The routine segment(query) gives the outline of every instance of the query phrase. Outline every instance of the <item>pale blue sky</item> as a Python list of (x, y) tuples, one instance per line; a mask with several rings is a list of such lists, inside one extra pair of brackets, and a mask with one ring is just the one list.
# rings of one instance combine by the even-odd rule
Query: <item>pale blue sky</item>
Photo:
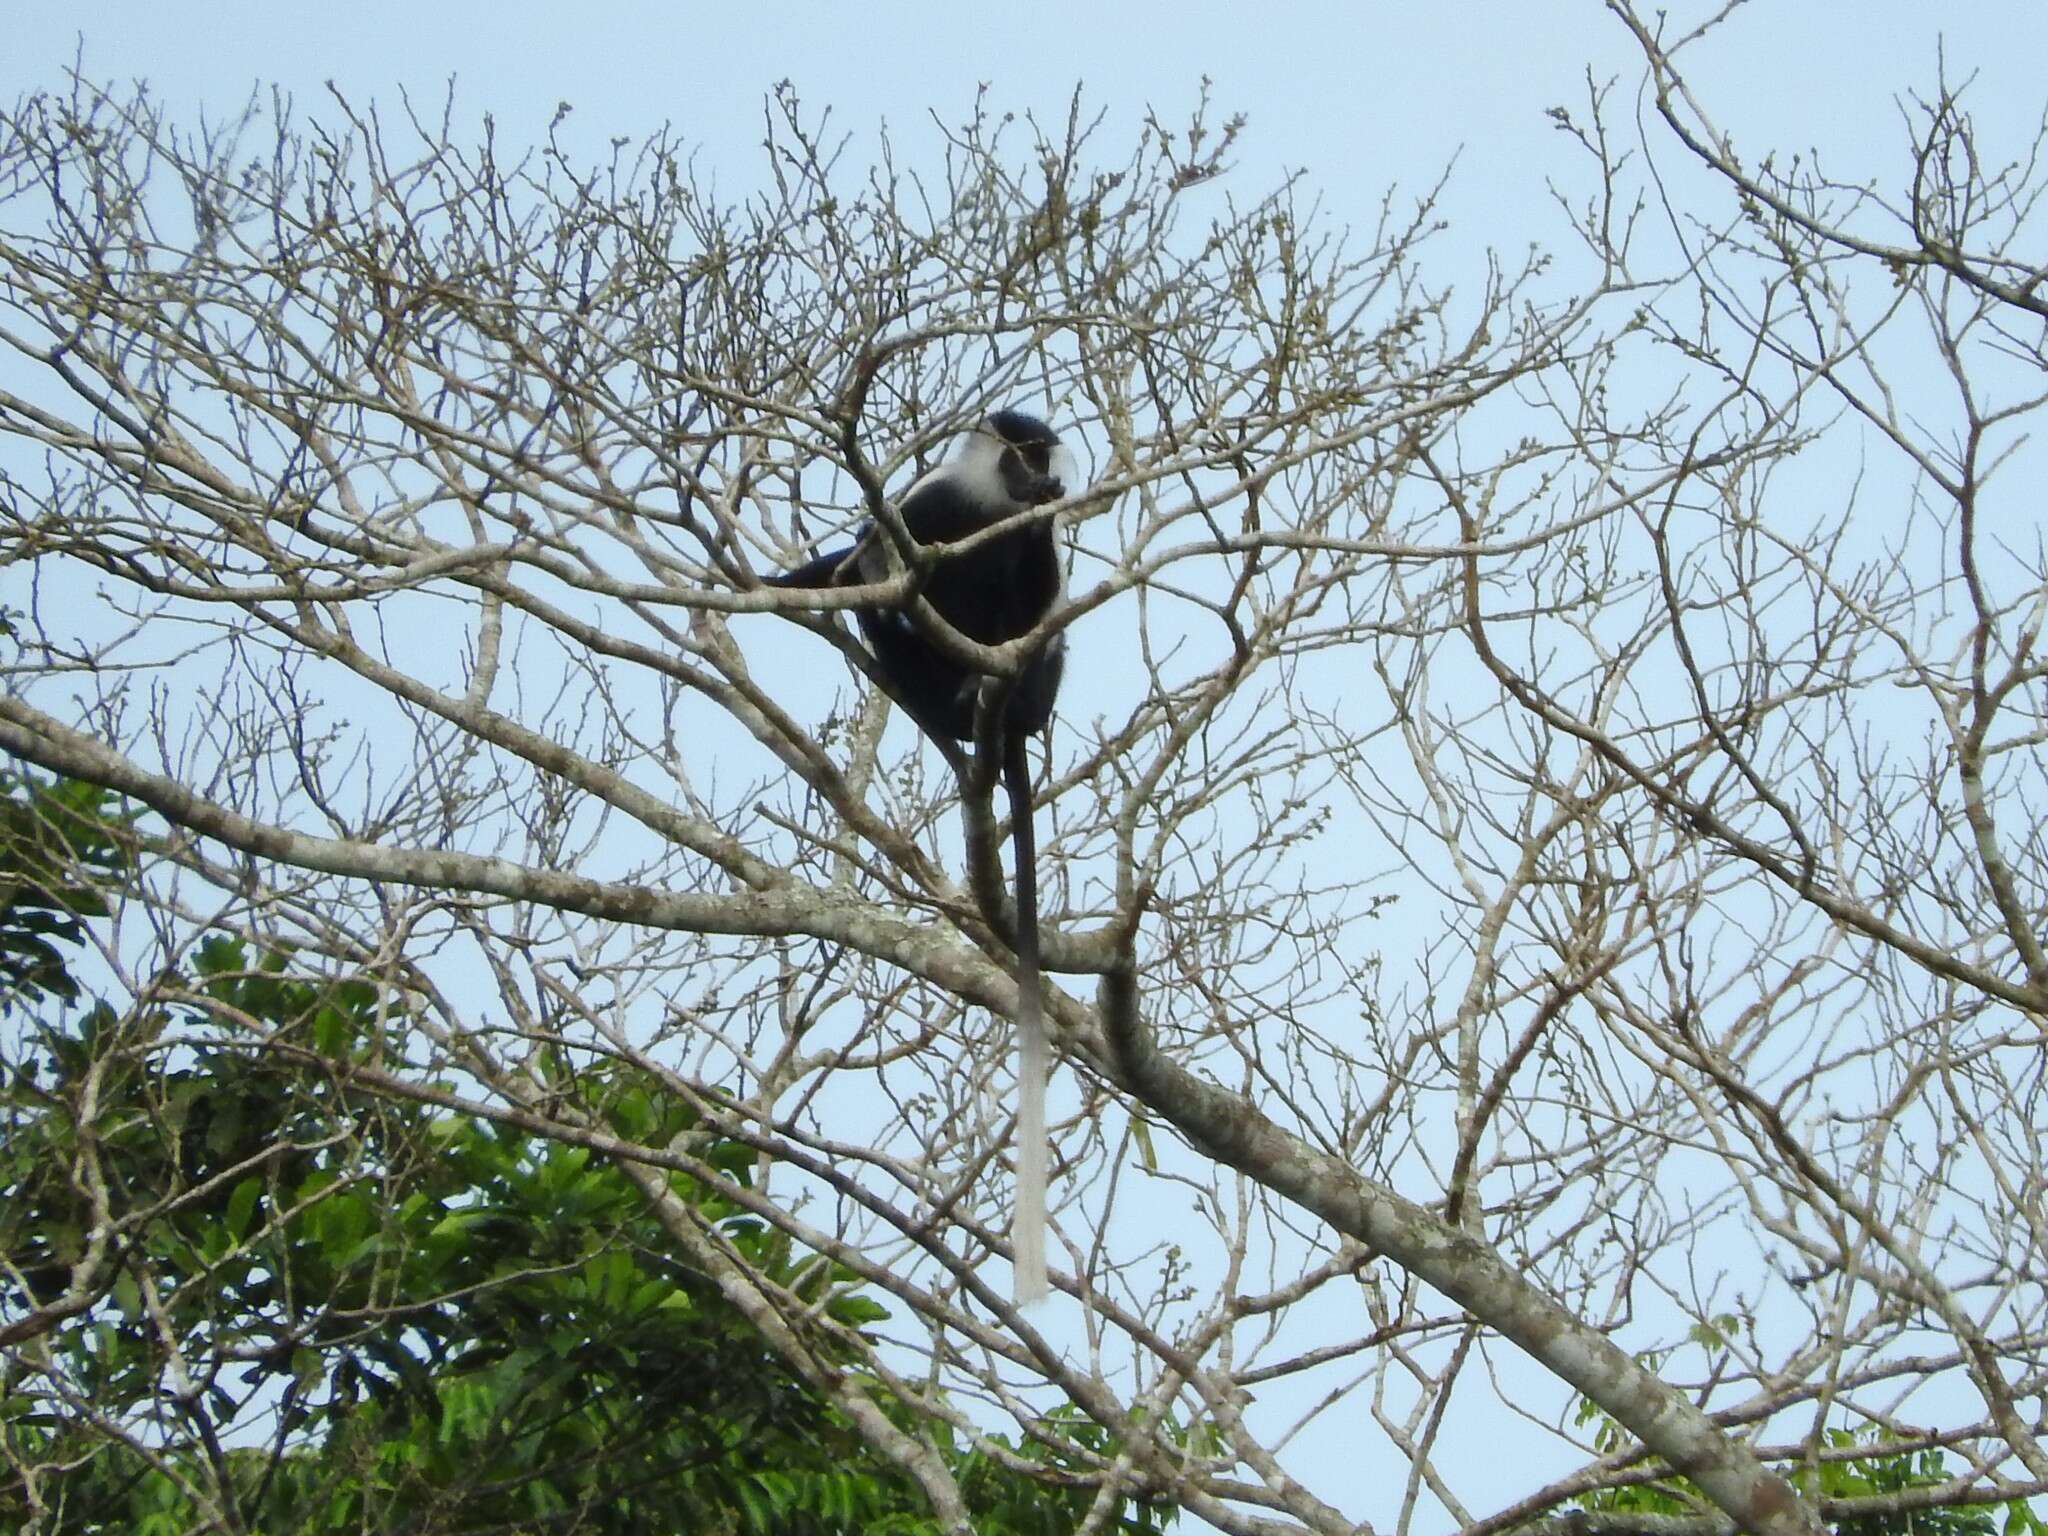
[[(1462, 145), (1464, 152), (1450, 206), (1474, 239), (1513, 249), (1556, 228), (1543, 201), (1543, 178), (1564, 156), (1543, 109), (1582, 100), (1585, 72), (1636, 80), (1625, 35), (1596, 0), (1409, 0), (1396, 4), (1282, 3), (1095, 6), (452, 4), (359, 0), (345, 5), (13, 1), (0, 54), (0, 98), (58, 81), (83, 41), (87, 72), (102, 80), (147, 77), (179, 114), (237, 106), (256, 82), (283, 84), (314, 111), (330, 78), (354, 97), (390, 102), (401, 85), (434, 106), (452, 76), (464, 117), (490, 111), (512, 143), (532, 139), (564, 100), (576, 108), (570, 129), (589, 147), (671, 123), (702, 150), (722, 186), (737, 192), (756, 173), (762, 93), (784, 77), (847, 129), (919, 130), (931, 110), (957, 118), (984, 80), (1003, 109), (1060, 112), (1077, 80), (1118, 124), (1150, 106), (1177, 117), (1209, 75), (1218, 106), (1250, 115), (1242, 179), (1263, 188), (1281, 167), (1306, 169), (1339, 217), (1367, 218), (1386, 183), (1422, 184)], [(2048, 8), (2025, 0), (1934, 6), (1897, 0), (1758, 0), (1692, 63), (1706, 96), (1746, 143), (1850, 156), (1897, 145), (1893, 95), (1931, 80), (1934, 49), (1945, 33), (1953, 75), (1982, 72), (1970, 102), (1981, 118), (2007, 103), (2028, 126), (2040, 105), (2034, 82), (2048, 56)]]

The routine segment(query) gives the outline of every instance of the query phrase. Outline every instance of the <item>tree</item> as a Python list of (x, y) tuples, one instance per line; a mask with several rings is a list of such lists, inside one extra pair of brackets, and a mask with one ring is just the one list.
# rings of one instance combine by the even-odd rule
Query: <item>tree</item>
[[(270, 1050), (172, 1043), (205, 1016), (118, 1017), (102, 1004), (41, 1026), (0, 1085), (8, 1132), (0, 1159), (0, 1259), (11, 1341), (27, 1346), (0, 1378), (1, 1523), (15, 1532), (252, 1530), (422, 1533), (508, 1530), (918, 1533), (933, 1528), (916, 1484), (868, 1450), (841, 1413), (777, 1355), (702, 1274), (676, 1264), (641, 1195), (610, 1160), (522, 1129), (351, 1086), (328, 1063), (372, 1063), (401, 1039), (405, 1018), (373, 984), (306, 975), (288, 958), (217, 938), (195, 952), (192, 988), (270, 1035)], [(888, 1317), (845, 1276), (727, 1198), (755, 1177), (749, 1148), (701, 1144), (716, 1183), (676, 1175), (670, 1188), (758, 1273), (810, 1305), (803, 1346), (818, 1365), (860, 1373), (859, 1335)], [(1040, 1485), (1019, 1468), (1058, 1474), (1100, 1456), (1100, 1436), (1055, 1426), (1038, 1459), (950, 1435), (938, 1424), (931, 1443), (984, 1532), (1054, 1533), (1071, 1529), (1093, 1502), (1083, 1479)], [(104, 911), (111, 870), (95, 856), (122, 826), (101, 792), (75, 784), (26, 784), (4, 802), (13, 827), (42, 832), (7, 845), (7, 864)], [(685, 1108), (626, 1067), (557, 1084), (596, 1122), (647, 1143), (689, 1141), (698, 1129)], [(39, 962), (32, 981), (42, 996), (79, 997), (79, 980)], [(1167, 1510), (1111, 1509), (1117, 1531), (1155, 1534)], [(66, 829), (69, 856), (43, 857), (53, 825)], [(903, 1420), (887, 1381), (868, 1379), (866, 1389)]]
[[(150, 852), (108, 957), (131, 1012), (191, 1009), (198, 1039), (257, 1055), (291, 1048), (189, 981), (195, 947), (224, 932), (402, 1000), (403, 1025), (372, 1062), (313, 1048), (337, 1082), (589, 1150), (636, 1188), (679, 1263), (709, 1280), (955, 1532), (973, 1527), (963, 1482), (897, 1409), (1045, 1445), (1078, 1416), (1101, 1435), (1092, 1530), (1134, 1489), (1234, 1533), (1442, 1521), (1473, 1532), (1599, 1522), (1588, 1496), (1654, 1479), (1683, 1504), (1659, 1529), (1767, 1531), (2028, 1499), (2042, 1492), (2044, 879), (2043, 558), (2027, 491), (2044, 362), (2034, 146), (1986, 144), (1944, 80), (1914, 100), (1891, 179), (1868, 187), (1736, 141), (1685, 80), (1686, 49), (1619, 0), (1651, 107), (1629, 143), (1602, 88), (1555, 116), (1566, 238), (1462, 291), (1432, 276), (1449, 249), (1428, 196), (1340, 238), (1299, 184), (1246, 197), (1226, 175), (1239, 126), (1204, 111), (1115, 152), (1081, 112), (1050, 126), (981, 113), (914, 160), (885, 142), (864, 170), (785, 92), (759, 194), (726, 201), (666, 138), (585, 166), (552, 142), (525, 158), (344, 105), (318, 124), (275, 113), (199, 139), (90, 86), (25, 103), (4, 125), (7, 556), (30, 566), (0, 746), (147, 808)], [(1071, 429), (1088, 487), (1069, 509), (1076, 664), (1040, 799), (1057, 1082), (1053, 1309), (1018, 1315), (1004, 1273), (1008, 965), (998, 814), (863, 684), (853, 628), (757, 581), (865, 517), (988, 402), (1027, 404)], [(824, 1367), (795, 1327), (812, 1305), (673, 1188), (718, 1179), (701, 1146), (595, 1120), (586, 1085), (629, 1067), (710, 1140), (758, 1159), (737, 1206), (881, 1295), (903, 1327), (858, 1343), (861, 1372)], [(1951, 1458), (1933, 1486), (1820, 1479), (1845, 1448)]]
[(128, 864), (120, 826), (112, 811), (112, 796), (99, 787), (75, 782), (40, 783), (0, 771), (0, 1014), (50, 999), (76, 1000), (80, 987), (66, 962), (64, 949), (83, 943), (85, 919), (107, 915), (107, 892), (123, 875)]

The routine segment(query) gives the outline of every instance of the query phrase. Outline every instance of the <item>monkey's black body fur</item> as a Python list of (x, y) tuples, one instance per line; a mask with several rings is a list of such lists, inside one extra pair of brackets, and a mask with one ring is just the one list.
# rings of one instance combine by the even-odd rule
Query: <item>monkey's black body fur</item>
[[(905, 527), (920, 546), (944, 546), (1064, 494), (1064, 485), (1051, 471), (1050, 454), (1057, 441), (1046, 424), (1020, 411), (997, 411), (984, 420), (960, 458), (919, 479), (898, 508)], [(1017, 528), (962, 555), (942, 559), (932, 568), (921, 594), (946, 623), (976, 643), (996, 646), (1029, 633), (1056, 605), (1063, 585), (1052, 523), (1046, 518)], [(861, 609), (857, 618), (894, 695), (930, 734), (958, 740), (973, 740), (978, 696), (990, 679), (961, 663), (926, 636), (903, 609)], [(890, 574), (879, 531), (870, 526), (850, 548), (821, 555), (792, 571), (768, 579), (771, 585), (799, 589), (883, 580)], [(1008, 697), (1005, 734), (1043, 732), (1049, 723), (1062, 672), (1064, 647), (1056, 636), (1023, 667)]]
[[(1063, 637), (1054, 635), (1028, 659), (1006, 692), (998, 743), (1012, 819), (1019, 996), (1018, 1189), (1014, 1244), (1018, 1300), (1032, 1301), (1045, 1292), (1043, 1239), (1046, 1142), (1043, 1101), (1048, 1052), (1042, 1009), (1031, 788), (1025, 741), (1048, 728), (1063, 670)], [(1046, 423), (1023, 412), (1002, 409), (984, 418), (955, 459), (917, 480), (898, 507), (904, 526), (920, 546), (949, 545), (1066, 494), (1051, 460), (1058, 441)], [(1051, 518), (1032, 519), (962, 555), (938, 559), (919, 590), (936, 614), (960, 634), (991, 647), (1026, 636), (1051, 613), (1062, 595), (1063, 579)], [(903, 608), (861, 608), (857, 617), (888, 690), (930, 735), (973, 741), (983, 691), (1005, 685), (957, 660), (927, 636)], [(890, 573), (882, 532), (870, 525), (850, 547), (819, 556), (794, 570), (768, 579), (772, 586), (815, 589), (885, 580)]]

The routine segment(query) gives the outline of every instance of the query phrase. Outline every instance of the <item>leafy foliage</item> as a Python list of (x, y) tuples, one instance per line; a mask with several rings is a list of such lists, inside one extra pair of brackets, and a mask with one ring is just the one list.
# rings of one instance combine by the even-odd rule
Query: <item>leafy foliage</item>
[(98, 787), (70, 780), (48, 781), (0, 769), (0, 1015), (47, 996), (73, 1002), (80, 988), (66, 967), (59, 945), (78, 946), (84, 938), (83, 919), (107, 914), (103, 887), (117, 880), (127, 866), (126, 814), (118, 809), (118, 798)]
[[(1902, 1449), (1875, 1428), (1859, 1432), (1840, 1428), (1825, 1432), (1823, 1449), (1833, 1452), (1865, 1452), (1819, 1460), (1816, 1474), (1803, 1469), (1791, 1475), (1800, 1492), (1826, 1499), (1858, 1499), (1942, 1486), (1954, 1480), (1945, 1454), (1937, 1448)], [(1833, 1524), (1837, 1536), (2048, 1536), (2048, 1526), (2023, 1499), (2000, 1504), (1940, 1505), (1908, 1511), (1851, 1516)], [(1675, 1516), (1697, 1515), (1712, 1506), (1685, 1477), (1669, 1477), (1638, 1485), (1599, 1490), (1574, 1499), (1573, 1507), (1589, 1510)], [(1624, 1431), (1590, 1402), (1581, 1402), (1577, 1418), (1580, 1425), (1595, 1424), (1595, 1448), (1608, 1455), (1630, 1443)]]
[[(293, 957), (215, 938), (199, 950), (183, 1004), (118, 1013), (94, 1002), (65, 1029), (45, 1027), (0, 1089), (10, 1130), (0, 1151), (0, 1322), (35, 1340), (0, 1375), (0, 1529), (159, 1535), (209, 1528), (307, 1532), (922, 1532), (936, 1528), (913, 1481), (873, 1453), (838, 1409), (791, 1371), (708, 1278), (686, 1264), (620, 1168), (580, 1147), (351, 1087), (332, 1066), (399, 1051), (404, 1009), (369, 981), (312, 976)], [(800, 1304), (788, 1321), (835, 1370), (863, 1372), (858, 1332), (884, 1320), (884, 1309), (732, 1198), (755, 1176), (749, 1148), (698, 1147), (722, 1179), (671, 1182), (751, 1271)], [(6, 844), (12, 890), (38, 893), (48, 951), (24, 970), (43, 997), (78, 998), (60, 951), (108, 901), (69, 870), (118, 871), (113, 843), (86, 834), (105, 804), (68, 786), (16, 786), (6, 805), (9, 827), (71, 826), (66, 863), (24, 833)], [(943, 1425), (918, 1424), (952, 1466), (984, 1531), (1046, 1534), (1071, 1529), (1094, 1498), (1091, 1488), (1043, 1483)], [(625, 1070), (561, 1082), (597, 1121), (656, 1146), (696, 1132), (687, 1107)], [(1077, 1429), (1070, 1456), (1036, 1449), (1024, 1458), (1084, 1466), (1114, 1449)], [(1117, 1528), (1136, 1536), (1162, 1529), (1164, 1510), (1134, 1507)], [(870, 1378), (868, 1388), (906, 1426), (918, 1417)]]

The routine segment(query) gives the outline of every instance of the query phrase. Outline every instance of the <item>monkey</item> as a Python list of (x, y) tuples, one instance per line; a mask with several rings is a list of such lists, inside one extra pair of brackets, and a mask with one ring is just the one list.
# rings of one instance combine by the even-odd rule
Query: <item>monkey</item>
[[(1046, 1295), (1045, 1214), (1048, 1145), (1044, 1104), (1049, 1063), (1039, 946), (1034, 831), (1026, 739), (1048, 730), (1064, 667), (1064, 636), (1056, 632), (1025, 660), (1015, 680), (996, 679), (961, 662), (932, 640), (902, 607), (861, 607), (857, 619), (888, 691), (930, 736), (973, 742), (984, 697), (1001, 712), (995, 724), (1012, 826), (1018, 979), (1018, 1051), (1017, 1186), (1012, 1234), (1016, 1301), (1027, 1305)], [(985, 416), (962, 440), (953, 458), (916, 480), (898, 506), (903, 525), (920, 546), (946, 545), (1063, 497), (1067, 489), (1055, 465), (1060, 441), (1044, 421), (1023, 411), (1001, 408)], [(996, 646), (1029, 634), (1056, 608), (1064, 593), (1064, 573), (1050, 516), (1027, 522), (963, 554), (938, 560), (927, 572), (919, 592), (944, 623), (981, 645)], [(869, 524), (853, 544), (766, 579), (775, 587), (809, 589), (883, 581), (891, 574), (881, 532)]]

